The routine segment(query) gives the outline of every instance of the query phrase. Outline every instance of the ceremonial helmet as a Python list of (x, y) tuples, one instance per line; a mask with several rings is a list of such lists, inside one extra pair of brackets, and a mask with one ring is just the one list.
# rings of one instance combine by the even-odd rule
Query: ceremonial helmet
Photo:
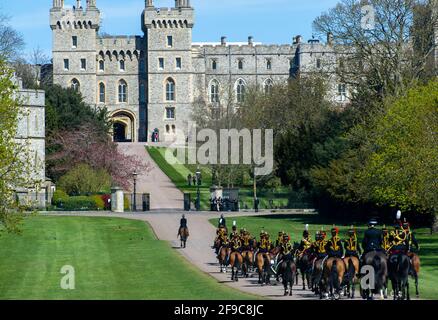
[(370, 219), (368, 223), (369, 228), (370, 227), (374, 227), (378, 224), (376, 219), (374, 218), (372, 219)]
[(353, 225), (351, 225), (348, 231), (348, 235), (351, 236), (355, 235), (356, 234), (356, 230), (355, 230)]
[(331, 230), (332, 237), (333, 236), (334, 236), (338, 235), (339, 231), (338, 226), (337, 228), (334, 224)]
[(402, 224), (403, 229), (409, 229), (410, 225), (407, 221), (405, 217), (404, 220)]

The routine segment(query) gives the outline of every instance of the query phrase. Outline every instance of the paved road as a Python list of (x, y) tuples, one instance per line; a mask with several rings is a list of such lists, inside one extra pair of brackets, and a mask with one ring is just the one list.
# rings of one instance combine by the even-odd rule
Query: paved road
[[(219, 283), (223, 283), (236, 289), (268, 299), (292, 300), (315, 299), (315, 295), (311, 292), (302, 290), (301, 285), (296, 288), (292, 297), (283, 297), (283, 287), (280, 283), (270, 286), (261, 286), (257, 283), (258, 279), (257, 274), (252, 278), (242, 279), (238, 282), (229, 281), (231, 277), (229, 273), (225, 274), (219, 272), (219, 267), (214, 253), (211, 247), (215, 237), (215, 228), (207, 221), (212, 218), (218, 218), (218, 215), (214, 213), (186, 213), (190, 234), (189, 240), (185, 249), (180, 249), (180, 244), (177, 238), (177, 231), (179, 226), (179, 222), (182, 212), (174, 212), (167, 210), (141, 214), (133, 214), (95, 213), (69, 213), (68, 215), (120, 217), (145, 221), (150, 224), (159, 240), (169, 241), (173, 248), (181, 254), (189, 261), (201, 270), (206, 273), (217, 279)], [(240, 213), (235, 214), (227, 214), (226, 218), (238, 215), (255, 215), (252, 213)], [(260, 213), (256, 215), (264, 215), (270, 213)], [(273, 283), (277, 283), (274, 278)], [(227, 222), (231, 223), (230, 218)]]
[(183, 194), (159, 168), (144, 147), (147, 145), (144, 143), (118, 143), (118, 148), (123, 154), (137, 156), (145, 164), (151, 166), (151, 170), (147, 173), (143, 172), (139, 174), (137, 182), (137, 193), (150, 193), (151, 204), (151, 209), (183, 209)]

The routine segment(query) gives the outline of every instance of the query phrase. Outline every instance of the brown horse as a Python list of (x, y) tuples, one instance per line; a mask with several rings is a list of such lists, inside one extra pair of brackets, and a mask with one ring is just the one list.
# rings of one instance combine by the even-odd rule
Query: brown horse
[(227, 245), (223, 245), (219, 250), (218, 258), (220, 267), (220, 272), (222, 272), (226, 273), (227, 266), (229, 265), (229, 258), (231, 251), (231, 250)]
[(355, 293), (355, 286), (358, 281), (359, 270), (359, 266), (360, 264), (359, 259), (355, 256), (348, 256), (350, 257), (345, 257), (343, 260), (346, 267), (345, 277), (344, 278), (344, 283), (346, 284), (345, 293), (349, 298), (354, 299)]
[(244, 276), (247, 277), (249, 276), (249, 271), (253, 264), (254, 256), (254, 252), (251, 250), (246, 250), (242, 252), (243, 263), (242, 268), (242, 269)]
[(237, 282), (238, 280), (238, 274), (242, 267), (243, 263), (243, 258), (241, 254), (237, 251), (233, 251), (235, 252), (231, 252), (229, 261), (232, 269), (232, 275), (231, 280)]
[(186, 243), (189, 236), (189, 231), (187, 227), (181, 227), (179, 230), (177, 238), (179, 236), (181, 242), (180, 245), (181, 248), (186, 248)]
[(256, 265), (259, 277), (258, 283), (261, 284), (270, 284), (270, 279), (271, 273), (275, 273), (272, 269), (274, 259), (279, 253), (281, 248), (277, 247), (272, 249), (268, 252), (258, 252), (256, 256)]
[(416, 292), (416, 296), (419, 297), (418, 280), (418, 276), (420, 272), (420, 265), (421, 267), (420, 259), (418, 255), (412, 252), (409, 252), (408, 255), (410, 258), (411, 262), (411, 266), (409, 274), (414, 278), (415, 282)]
[[(330, 297), (336, 299), (336, 300), (340, 299), (340, 295), (342, 283), (344, 276), (346, 270), (344, 262), (342, 259), (335, 257), (329, 257), (326, 261), (323, 272), (324, 273), (323, 277), (325, 278), (325, 284), (327, 285), (330, 292)], [(321, 298), (322, 293), (324, 289), (319, 293)], [(327, 286), (325, 288), (327, 291)]]

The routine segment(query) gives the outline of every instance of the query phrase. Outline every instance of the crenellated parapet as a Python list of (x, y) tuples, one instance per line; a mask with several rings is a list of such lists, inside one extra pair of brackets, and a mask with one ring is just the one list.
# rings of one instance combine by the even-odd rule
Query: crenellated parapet
[(94, 29), (98, 30), (100, 26), (100, 14), (99, 10), (95, 7), (95, 1), (91, 0), (87, 1), (87, 7), (83, 8), (81, 4), (81, 0), (77, 0), (76, 5), (71, 8), (64, 6), (64, 0), (53, 0), (53, 7), (50, 11), (50, 26), (52, 30), (58, 29), (62, 30), (75, 29)]

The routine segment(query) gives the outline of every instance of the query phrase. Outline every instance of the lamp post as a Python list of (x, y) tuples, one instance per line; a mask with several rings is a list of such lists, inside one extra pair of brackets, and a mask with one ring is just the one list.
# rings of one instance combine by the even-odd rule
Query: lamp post
[(136, 209), (136, 185), (138, 173), (135, 170), (133, 174), (134, 187), (133, 191), (134, 193), (133, 198), (132, 211), (136, 211), (137, 207)]
[(196, 172), (197, 191), (196, 208), (197, 211), (200, 211), (200, 193), (201, 177), (201, 173), (198, 166), (198, 168)]

